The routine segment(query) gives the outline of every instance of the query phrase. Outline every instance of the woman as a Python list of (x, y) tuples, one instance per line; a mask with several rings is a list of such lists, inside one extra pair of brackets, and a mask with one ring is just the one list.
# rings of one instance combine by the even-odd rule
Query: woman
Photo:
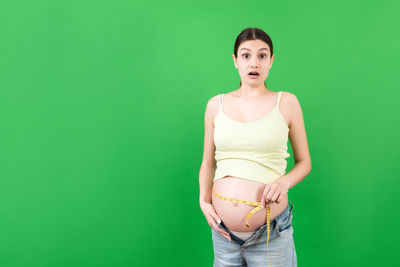
[[(268, 34), (257, 28), (247, 28), (240, 33), (235, 42), (233, 60), (241, 78), (240, 88), (231, 92), (214, 96), (208, 101), (205, 113), (205, 131), (203, 159), (199, 175), (200, 193), (200, 207), (211, 228), (214, 252), (214, 267), (227, 266), (297, 266), (297, 259), (293, 237), (292, 217), (293, 203), (288, 200), (288, 191), (305, 178), (311, 172), (311, 163), (301, 107), (297, 98), (294, 94), (284, 91), (275, 92), (266, 88), (265, 82), (274, 59), (272, 42)], [(288, 137), (292, 146), (295, 164), (290, 172), (286, 173), (286, 160), (290, 155), (287, 151), (287, 143)]]

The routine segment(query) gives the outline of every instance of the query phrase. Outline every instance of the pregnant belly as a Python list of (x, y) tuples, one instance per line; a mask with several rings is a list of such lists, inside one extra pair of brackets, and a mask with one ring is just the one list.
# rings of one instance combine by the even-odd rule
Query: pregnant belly
[[(260, 209), (252, 215), (248, 221), (249, 227), (246, 226), (246, 217), (251, 210), (256, 206), (224, 200), (218, 197), (212, 192), (212, 203), (216, 212), (228, 229), (239, 232), (247, 232), (254, 231), (266, 223), (266, 208)], [(225, 197), (251, 201), (256, 201), (260, 202), (266, 185), (263, 183), (241, 178), (229, 176), (225, 176), (224, 178), (219, 179), (214, 182), (213, 187), (217, 194)], [(280, 203), (274, 203), (270, 204), (270, 220), (271, 220), (281, 213), (286, 207), (288, 203), (288, 198), (287, 195), (281, 201)]]

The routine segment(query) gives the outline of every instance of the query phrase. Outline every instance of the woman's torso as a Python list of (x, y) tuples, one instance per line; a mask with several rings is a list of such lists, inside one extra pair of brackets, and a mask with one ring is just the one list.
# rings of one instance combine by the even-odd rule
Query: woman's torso
[[(257, 230), (260, 227), (266, 223), (266, 208), (259, 210), (251, 216), (248, 222), (250, 227), (246, 226), (245, 221), (248, 214), (255, 206), (239, 203), (229, 201), (218, 198), (215, 194), (212, 194), (212, 203), (217, 213), (228, 229), (239, 232), (248, 232)], [(216, 192), (221, 195), (229, 198), (233, 198), (251, 201), (260, 201), (266, 185), (263, 183), (257, 181), (231, 176), (226, 176), (213, 182), (213, 187)], [(286, 207), (288, 203), (288, 198), (287, 195), (278, 203), (273, 203), (269, 204), (270, 208), (270, 220), (271, 220), (281, 213)], [(288, 114), (280, 104), (278, 110), (285, 119), (287, 121)], [(229, 111), (224, 110), (224, 112), (229, 118), (233, 119), (240, 116), (233, 113), (231, 116)], [(255, 108), (251, 108), (254, 110), (265, 110), (265, 107)], [(254, 118), (260, 118), (260, 116), (253, 115)], [(245, 121), (258, 121), (257, 120), (242, 120)], [(271, 110), (274, 108), (272, 104)], [(276, 103), (273, 101), (270, 103)]]

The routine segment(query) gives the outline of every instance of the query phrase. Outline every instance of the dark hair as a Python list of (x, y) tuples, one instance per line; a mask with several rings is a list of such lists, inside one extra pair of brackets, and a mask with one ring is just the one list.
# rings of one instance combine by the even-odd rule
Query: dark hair
[[(272, 58), (273, 52), (273, 46), (272, 41), (269, 35), (262, 30), (258, 28), (246, 28), (240, 33), (236, 39), (234, 46), (234, 54), (237, 59), (237, 51), (240, 44), (246, 41), (251, 40), (256, 40), (258, 39), (263, 41), (268, 44), (269, 47), (271, 51), (270, 57)], [(242, 83), (240, 80), (240, 87)], [(266, 82), (265, 80), (265, 84), (266, 86)]]

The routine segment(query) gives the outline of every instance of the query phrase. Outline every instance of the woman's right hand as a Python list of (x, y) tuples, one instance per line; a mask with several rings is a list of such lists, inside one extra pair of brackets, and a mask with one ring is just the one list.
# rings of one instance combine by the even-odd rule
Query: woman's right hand
[(219, 223), (222, 221), (221, 220), (217, 214), (212, 204), (204, 201), (200, 201), (200, 207), (210, 227), (214, 228), (217, 231), (222, 235), (229, 240), (231, 240), (230, 234), (218, 226), (217, 222)]

